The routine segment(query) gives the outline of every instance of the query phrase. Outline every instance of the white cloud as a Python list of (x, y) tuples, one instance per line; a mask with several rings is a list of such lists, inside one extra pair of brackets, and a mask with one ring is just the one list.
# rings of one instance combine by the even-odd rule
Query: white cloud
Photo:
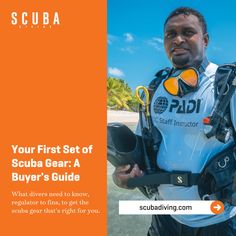
[(221, 47), (213, 46), (212, 45), (212, 49), (215, 51), (222, 51), (223, 49)]
[(107, 39), (107, 43), (111, 45), (112, 43), (118, 39), (117, 36), (113, 36), (115, 35), (108, 34)]
[(158, 51), (162, 51), (163, 47), (164, 40), (162, 38), (158, 37), (153, 37), (152, 39), (148, 40), (147, 39), (147, 44), (151, 46), (157, 50)]
[(134, 36), (130, 33), (125, 33), (124, 35), (126, 43), (127, 42), (133, 42), (134, 40)]
[(109, 67), (108, 70), (108, 74), (112, 76), (122, 77), (126, 76), (125, 75), (122, 70), (119, 69), (115, 67)]
[(158, 37), (155, 37), (151, 39), (154, 40), (152, 41), (162, 44), (164, 43), (164, 41), (162, 38)]
[(123, 52), (126, 52), (132, 54), (135, 52), (136, 48), (134, 47), (126, 47), (119, 49)]

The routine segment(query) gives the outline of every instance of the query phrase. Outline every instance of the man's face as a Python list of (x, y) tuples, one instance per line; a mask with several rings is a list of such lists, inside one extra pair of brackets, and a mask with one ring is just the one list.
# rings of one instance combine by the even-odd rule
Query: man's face
[(198, 68), (202, 61), (205, 53), (205, 49), (208, 43), (208, 34), (203, 35), (201, 24), (196, 16), (191, 14), (189, 15), (180, 14), (169, 19), (165, 26), (164, 39), (164, 44), (167, 55), (171, 62), (175, 68), (180, 68), (193, 67)]

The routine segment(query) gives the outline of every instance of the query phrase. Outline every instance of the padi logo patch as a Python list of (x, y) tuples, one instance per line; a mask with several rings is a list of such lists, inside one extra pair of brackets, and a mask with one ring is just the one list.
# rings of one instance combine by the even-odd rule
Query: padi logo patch
[(166, 97), (159, 97), (155, 100), (154, 105), (154, 112), (158, 114), (162, 114), (168, 107), (168, 101)]
[(168, 109), (169, 112), (174, 113), (172, 112), (183, 114), (198, 113), (200, 112), (201, 100), (202, 99), (192, 100), (188, 100), (180, 99), (182, 100), (172, 99), (170, 103), (170, 105), (166, 97), (159, 97), (155, 100), (154, 105), (154, 112), (158, 114), (162, 114), (164, 112)]
[(172, 101), (169, 108), (169, 112), (184, 113), (199, 113), (200, 109), (201, 101), (201, 99), (193, 100), (180, 100), (172, 99)]

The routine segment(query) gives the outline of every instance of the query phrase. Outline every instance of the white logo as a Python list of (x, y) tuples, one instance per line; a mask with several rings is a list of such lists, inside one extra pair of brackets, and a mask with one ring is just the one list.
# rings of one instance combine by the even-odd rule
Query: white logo
[(178, 176), (177, 179), (178, 184), (179, 183), (183, 183), (183, 177), (182, 176)]
[(23, 27), (27, 28), (26, 27), (36, 28), (43, 27), (43, 28), (50, 27), (57, 25), (60, 25), (59, 13), (55, 11), (54, 13), (44, 12), (36, 12), (38, 11), (32, 12), (28, 12), (24, 11), (20, 13), (16, 12), (12, 12), (11, 15), (11, 24), (15, 26), (19, 25), (19, 28)]
[(230, 157), (226, 156), (223, 161), (224, 162), (218, 161), (218, 166), (221, 168), (225, 168), (230, 159), (228, 158)]

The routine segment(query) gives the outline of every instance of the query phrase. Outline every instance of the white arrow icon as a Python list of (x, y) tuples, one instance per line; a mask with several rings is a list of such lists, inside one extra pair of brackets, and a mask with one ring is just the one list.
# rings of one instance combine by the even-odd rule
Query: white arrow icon
[(221, 208), (221, 207), (218, 203), (217, 205), (212, 208), (215, 208), (218, 212)]

